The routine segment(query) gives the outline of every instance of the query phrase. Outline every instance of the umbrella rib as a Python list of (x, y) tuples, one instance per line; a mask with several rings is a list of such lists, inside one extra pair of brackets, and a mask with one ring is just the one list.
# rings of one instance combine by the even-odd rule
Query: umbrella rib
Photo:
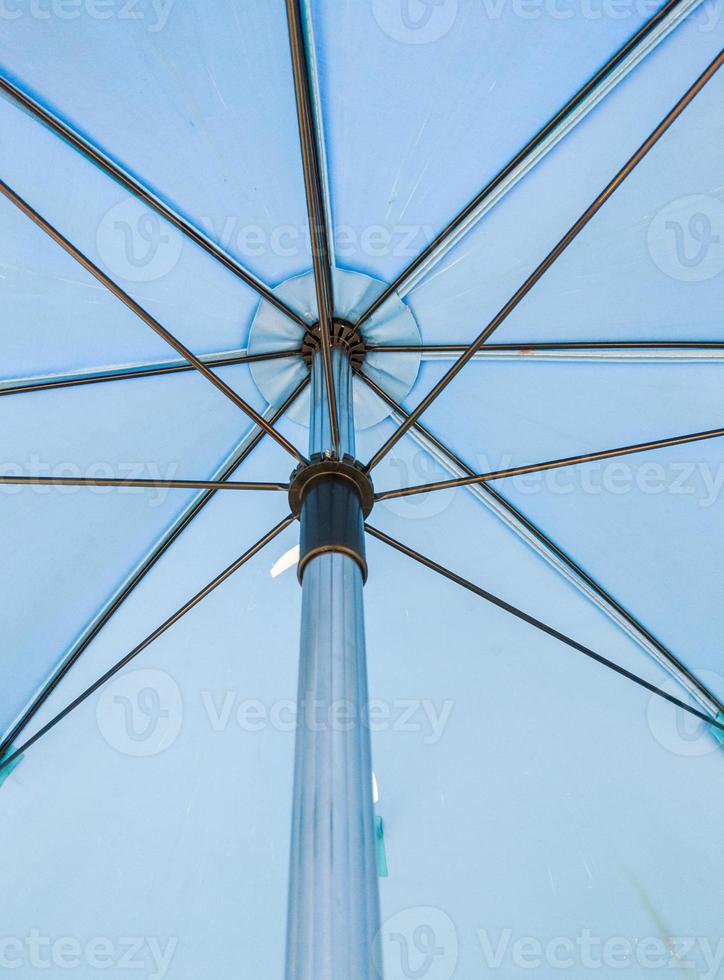
[(107, 174), (168, 221), (187, 237), (254, 290), (286, 316), (305, 329), (307, 325), (305, 320), (274, 294), (270, 288), (236, 260), (232, 255), (191, 223), (131, 174), (81, 134), (4, 76), (0, 75), (0, 89), (25, 108), (28, 112), (99, 167)]
[[(513, 522), (534, 538), (545, 552), (571, 572), (578, 587), (584, 586), (592, 592), (601, 605), (621, 628), (621, 619), (631, 631), (631, 635), (697, 699), (714, 714), (724, 713), (724, 704), (687, 667), (630, 612), (621, 604), (571, 557), (499, 492), (487, 483), (470, 486), (471, 492), (479, 491), (506, 511)], [(448, 464), (470, 476), (475, 475), (468, 465), (418, 421), (411, 429), (428, 447), (432, 446)], [(402, 419), (407, 419), (408, 413), (375, 382), (362, 372), (358, 372), (360, 378)]]
[(354, 325), (358, 328), (378, 311), (394, 293), (407, 285), (417, 271), (427, 270), (428, 263), (446, 252), (449, 245), (457, 239), (486, 207), (492, 207), (509, 188), (524, 176), (546, 150), (550, 150), (582, 117), (587, 108), (592, 108), (662, 39), (682, 21), (698, 4), (679, 0), (669, 0), (666, 4), (650, 18), (556, 114), (532, 138), (503, 168), (449, 223), (366, 309)]
[(424, 566), (531, 626), (629, 680), (658, 697), (671, 703), (716, 729), (724, 732), (724, 724), (662, 689), (554, 628), (466, 579), (430, 558), (425, 556), (366, 523), (365, 529), (373, 537)]
[[(51, 677), (26, 708), (0, 743), (0, 760), (97, 636), (152, 569), (216, 494), (215, 489), (201, 493), (197, 498), (163, 535), (124, 584), (118, 593), (109, 600), (87, 629), (74, 644), (58, 671)], [(220, 482), (227, 480), (251, 454), (267, 434), (258, 426), (255, 432), (247, 434), (219, 475)], [(271, 416), (271, 422), (278, 421), (286, 412), (306, 388), (309, 383), (308, 376), (295, 389), (284, 402)]]
[(625, 456), (658, 449), (697, 442), (724, 436), (724, 427), (654, 441), (533, 464), (526, 465), (480, 474), (474, 474), (453, 479), (380, 492), (374, 496), (376, 500), (390, 499), (465, 486), (557, 469), (580, 464)]
[(0, 486), (40, 486), (108, 488), (209, 490), (264, 491), (289, 491), (289, 484), (278, 482), (248, 482), (230, 481), (145, 479), (103, 478), (23, 476), (12, 476), (0, 475)]
[(289, 41), (291, 54), (308, 220), (311, 238), (314, 277), (319, 319), (319, 328), (333, 452), (338, 458), (340, 443), (339, 424), (332, 368), (332, 346), (334, 307), (331, 252), (328, 232), (329, 224), (321, 168), (321, 152), (312, 103), (307, 52), (299, 0), (286, 0)]
[(300, 462), (306, 462), (305, 457), (283, 436), (278, 432), (250, 405), (243, 399), (180, 341), (164, 327), (106, 274), (4, 182), (0, 179), (0, 192), (47, 234), (96, 279), (112, 293), (167, 343), (234, 404), (267, 432), (283, 448)]
[(150, 645), (217, 588), (293, 522), (295, 518), (290, 514), (280, 522), (183, 605), (127, 654), (33, 735), (7, 757), (0, 762), (0, 772), (10, 766), (17, 760), (32, 746), (58, 725), (63, 720), (125, 667)]
[[(498, 352), (525, 353), (538, 351), (565, 352), (619, 350), (715, 350), (724, 350), (724, 342), (716, 341), (617, 341), (575, 342), (494, 343), (484, 345), (484, 352)], [(421, 344), (399, 345), (366, 345), (365, 349), (367, 353), (393, 353), (448, 354), (465, 353), (470, 344), (462, 344)]]
[[(195, 370), (194, 365), (187, 362), (164, 362), (155, 364), (146, 364), (115, 370), (91, 369), (64, 376), (51, 376), (18, 380), (0, 381), (0, 397), (31, 392), (55, 390), (85, 386), (100, 383), (179, 374)], [(234, 354), (200, 355), (199, 359), (209, 367), (221, 367), (288, 358), (301, 355), (301, 349), (255, 354), (249, 354), (245, 352)]]
[(574, 240), (673, 124), (691, 102), (724, 64), (724, 50), (722, 50), (624, 165), (609, 183), (490, 322), (421, 401), (408, 418), (386, 441), (367, 464), (367, 470), (372, 470), (448, 386), (492, 334), (516, 308), (523, 299)]

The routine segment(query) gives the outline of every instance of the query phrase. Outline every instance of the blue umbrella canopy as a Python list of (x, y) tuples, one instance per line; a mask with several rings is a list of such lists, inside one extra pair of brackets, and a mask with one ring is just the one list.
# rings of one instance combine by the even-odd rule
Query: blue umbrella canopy
[(0, 11), (0, 219), (5, 247), (2, 263), (0, 526), (3, 538), (0, 793), (5, 837), (0, 965), (23, 977), (131, 970), (149, 977), (284, 976), (300, 642), (299, 529), (286, 494), (292, 469), (312, 452), (310, 362), (332, 388), (331, 347), (343, 345), (354, 371), (350, 414), (356, 459), (369, 468), (377, 498), (368, 520), (365, 616), (381, 923), (370, 966), (389, 980), (573, 974), (717, 976), (724, 963), (717, 822), (724, 802), (722, 631), (723, 442), (724, 124), (724, 26), (718, 4), (441, 0), (178, 2), (171, 0), (19, 0)]

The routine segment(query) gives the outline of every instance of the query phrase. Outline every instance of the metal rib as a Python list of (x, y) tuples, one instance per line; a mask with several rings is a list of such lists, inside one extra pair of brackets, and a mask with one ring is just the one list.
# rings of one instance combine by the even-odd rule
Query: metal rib
[[(593, 602), (665, 669), (701, 704), (714, 716), (724, 711), (724, 703), (630, 612), (624, 607), (571, 557), (499, 492), (488, 484), (468, 486), (470, 492), (541, 556), (550, 562), (553, 567)], [(411, 430), (411, 435), (444, 466), (472, 476), (475, 472), (439, 439), (417, 421)], [(360, 372), (359, 376), (393, 411), (399, 419), (409, 418), (408, 413), (368, 376)]]
[[(215, 495), (214, 489), (202, 493), (183, 510), (177, 519), (152, 548), (117, 592), (113, 595), (71, 647), (61, 666), (32, 700), (0, 743), (0, 760), (104, 627), (171, 546), (201, 512)], [(264, 438), (265, 430), (257, 428), (246, 435), (217, 474), (218, 481), (227, 481)], [(307, 377), (289, 396), (277, 410), (269, 413), (271, 423), (277, 422), (281, 418), (306, 388), (309, 382)]]
[[(710, 352), (724, 354), (724, 342), (716, 340), (653, 340), (649, 341), (614, 340), (610, 341), (558, 341), (551, 343), (517, 344), (487, 344), (475, 353), (476, 358), (496, 354), (517, 354), (523, 359), (536, 354), (573, 354), (628, 353), (645, 355), (654, 351), (673, 352), (681, 351), (693, 357)], [(470, 344), (366, 344), (365, 351), (369, 354), (419, 354), (423, 357), (462, 354), (469, 348)]]
[(449, 385), (491, 335), (515, 309), (522, 300), (568, 247), (656, 144), (696, 96), (724, 63), (724, 49), (718, 55), (629, 159), (615, 176), (493, 319), (415, 408), (407, 421), (389, 438), (368, 463), (367, 470), (374, 468), (411, 426)]
[(166, 620), (81, 694), (76, 698), (9, 756), (0, 763), (0, 772), (22, 756), (26, 751), (54, 728), (66, 717), (126, 666), (150, 645), (232, 575), (292, 523), (295, 519), (292, 515), (288, 515), (251, 547)]
[[(114, 370), (91, 369), (68, 375), (0, 381), (0, 397), (25, 393), (78, 387), (99, 383), (178, 374), (196, 370), (192, 364), (179, 361), (170, 361), (154, 364), (148, 364)], [(221, 367), (301, 356), (301, 349), (250, 355), (245, 352), (204, 355), (199, 355), (199, 359), (209, 367)]]
[(319, 317), (319, 328), (324, 368), (324, 375), (329, 411), (333, 454), (338, 457), (340, 440), (338, 414), (332, 374), (331, 350), (333, 331), (334, 303), (325, 192), (321, 173), (320, 154), (311, 96), (308, 61), (299, 0), (286, 0), (289, 37), (291, 54), (309, 226), (311, 238), (314, 278)]
[(415, 273), (427, 274), (435, 260), (439, 260), (469, 229), (479, 219), (538, 162), (544, 153), (548, 152), (620, 81), (699, 4), (702, 0), (669, 0), (556, 114), (479, 193), (425, 248), (364, 312), (357, 322), (357, 328), (372, 316), (394, 293), (403, 289), (409, 290)]
[(657, 449), (697, 442), (724, 436), (724, 428), (710, 430), (602, 451), (533, 464), (526, 465), (480, 474), (475, 474), (453, 479), (380, 492), (374, 496), (376, 500), (390, 499), (465, 486), (556, 469), (579, 464), (624, 456)]
[(720, 731), (724, 731), (724, 723), (689, 705), (643, 678), (612, 661), (502, 599), (466, 579), (377, 529), (367, 524), (365, 528), (370, 535), (417, 562), (533, 627), (622, 676), (655, 695), (671, 703)]
[(275, 482), (230, 482), (195, 480), (136, 479), (108, 478), (21, 476), (10, 476), (0, 475), (0, 485), (76, 487), (154, 489), (196, 489), (252, 491), (288, 491), (290, 484)]
[(4, 76), (0, 76), (0, 89), (23, 106), (27, 111), (98, 166), (120, 184), (168, 221), (193, 242), (221, 263), (232, 273), (252, 288), (285, 315), (305, 329), (308, 325), (304, 319), (274, 294), (270, 288), (243, 266), (229, 253), (188, 221), (101, 150)]
[(187, 361), (232, 402), (268, 433), (275, 441), (300, 462), (306, 462), (305, 457), (283, 436), (279, 433), (254, 409), (186, 347), (112, 280), (97, 266), (5, 183), (0, 180), (0, 192), (47, 234), (92, 275), (96, 279), (100, 282)]

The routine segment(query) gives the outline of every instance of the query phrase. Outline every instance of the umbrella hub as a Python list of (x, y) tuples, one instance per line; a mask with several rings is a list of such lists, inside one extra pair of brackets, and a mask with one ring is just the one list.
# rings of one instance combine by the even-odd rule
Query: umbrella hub
[[(334, 268), (333, 273), (334, 297), (334, 327), (333, 346), (345, 349), (355, 373), (361, 370), (398, 402), (403, 402), (415, 383), (421, 364), (420, 344), (421, 336), (412, 309), (396, 294), (388, 299), (383, 309), (366, 321), (356, 331), (351, 326), (387, 284), (362, 273)], [(316, 312), (314, 273), (310, 270), (284, 281), (274, 288), (274, 293), (302, 316), (308, 325), (304, 328), (263, 298), (259, 304), (245, 344), (249, 354), (263, 354), (272, 351), (298, 351), (302, 354), (279, 360), (259, 361), (250, 364), (251, 377), (264, 400), (275, 409), (282, 405), (293, 388), (309, 374), (314, 354), (319, 347), (320, 338), (315, 324)], [(373, 427), (390, 415), (391, 409), (359, 380), (355, 380), (354, 424), (358, 431)], [(287, 412), (291, 420), (306, 427), (309, 422), (309, 396), (305, 393)], [(411, 350), (400, 354), (379, 353), (377, 349), (390, 345), (410, 346)]]
[[(353, 324), (341, 319), (334, 319), (331, 341), (332, 346), (341, 349), (347, 356), (354, 371), (361, 370), (366, 352), (365, 342), (360, 332)], [(302, 355), (310, 371), (314, 355), (321, 350), (320, 324), (318, 322), (307, 329), (302, 342)]]

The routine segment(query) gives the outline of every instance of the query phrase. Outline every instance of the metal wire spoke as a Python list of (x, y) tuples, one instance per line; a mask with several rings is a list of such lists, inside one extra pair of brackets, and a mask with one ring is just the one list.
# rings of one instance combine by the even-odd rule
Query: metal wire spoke
[[(0, 760), (14, 742), (105, 626), (181, 535), (204, 509), (218, 491), (212, 489), (202, 493), (183, 516), (168, 529), (136, 570), (91, 624), (89, 628), (74, 645), (58, 671), (51, 677), (0, 742)], [(245, 437), (246, 444), (238, 456), (227, 464), (218, 477), (220, 482), (227, 481), (252, 453), (266, 435), (265, 430), (259, 428), (251, 438)], [(310, 381), (307, 376), (270, 417), (273, 424), (281, 418), (306, 388)]]
[(520, 620), (617, 673), (653, 694), (671, 703), (715, 728), (724, 732), (724, 724), (612, 661), (502, 599), (469, 581), (440, 564), (425, 556), (366, 523), (365, 528), (370, 535), (417, 562), (510, 614)]
[(289, 491), (289, 484), (277, 482), (241, 482), (229, 481), (142, 479), (26, 476), (10, 476), (0, 475), (0, 485), (115, 488), (152, 489), (178, 489), (256, 491)]
[(502, 185), (518, 171), (523, 175), (531, 157), (548, 143), (563, 123), (593, 95), (596, 91), (646, 40), (650, 38), (677, 9), (687, 7), (681, 0), (668, 0), (633, 37), (629, 39), (577, 93), (573, 96), (513, 158), (446, 226), (369, 306), (355, 323), (358, 328), (379, 310), (390, 297), (408, 282), (413, 275), (465, 226), (475, 213), (500, 190)]
[(0, 762), (0, 772), (22, 756), (28, 749), (52, 730), (65, 718), (118, 673), (150, 645), (217, 588), (293, 522), (295, 518), (290, 514), (274, 527), (181, 607), (105, 673), (8, 757)]
[(247, 284), (281, 312), (302, 327), (306, 329), (306, 321), (273, 293), (271, 289), (240, 263), (228, 252), (193, 225), (100, 149), (5, 77), (0, 75), (0, 89), (19, 103), (36, 118), (89, 159), (120, 184), (168, 221), (197, 245), (221, 263), (232, 273)]
[(186, 360), (233, 403), (250, 417), (289, 453), (300, 462), (306, 462), (305, 457), (283, 436), (279, 433), (251, 406), (182, 343), (112, 280), (96, 265), (7, 185), (4, 181), (0, 180), (0, 192), (55, 241), (80, 264)]
[[(698, 700), (714, 714), (724, 713), (724, 704), (700, 679), (634, 615), (560, 547), (495, 488), (486, 483), (468, 485), (473, 493), (479, 492), (482, 503), (492, 501), (505, 510), (516, 527), (534, 538), (543, 549), (543, 553), (570, 571), (579, 586), (589, 590), (602, 607), (620, 627), (625, 626), (633, 637)], [(437, 437), (418, 421), (411, 430), (428, 450), (432, 449), (447, 464), (469, 476), (475, 475), (468, 465)], [(409, 414), (375, 382), (361, 371), (357, 376), (387, 404), (400, 419), (407, 420)]]
[(329, 408), (330, 426), (334, 455), (339, 456), (340, 438), (336, 394), (333, 381), (331, 348), (333, 329), (334, 305), (332, 275), (324, 190), (322, 184), (320, 156), (310, 90), (309, 69), (301, 12), (298, 0), (286, 0), (289, 37), (291, 54), (309, 226), (311, 237), (314, 279), (319, 317), (319, 328), (324, 368), (325, 386)]
[[(170, 375), (174, 376), (183, 373), (196, 370), (193, 364), (186, 362), (167, 362), (169, 363), (144, 365), (118, 370), (85, 370), (72, 375), (57, 377), (36, 378), (8, 383), (0, 381), (0, 397), (33, 392), (71, 388), (109, 382)], [(300, 348), (259, 354), (242, 353), (228, 356), (220, 355), (216, 356), (199, 355), (199, 359), (209, 367), (221, 367), (289, 358), (303, 354)]]
[(552, 470), (585, 463), (630, 455), (642, 452), (707, 440), (724, 436), (724, 428), (710, 430), (602, 451), (533, 464), (526, 465), (480, 474), (475, 474), (458, 478), (380, 492), (375, 496), (375, 500), (385, 500), (437, 491)]
[(392, 434), (367, 465), (368, 470), (373, 469), (390, 450), (447, 387), (498, 327), (502, 324), (548, 270), (563, 253), (661, 138), (701, 90), (724, 64), (724, 50), (722, 50), (655, 129), (628, 160), (615, 176), (487, 326), (414, 409), (407, 421)]

